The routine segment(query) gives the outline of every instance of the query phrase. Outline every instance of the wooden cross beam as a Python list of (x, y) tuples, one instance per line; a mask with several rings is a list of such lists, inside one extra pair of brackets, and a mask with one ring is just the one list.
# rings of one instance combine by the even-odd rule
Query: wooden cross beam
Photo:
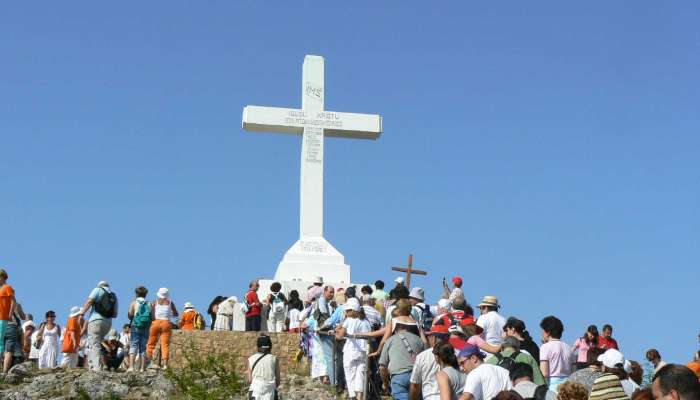
[(402, 272), (406, 273), (405, 286), (410, 289), (411, 275), (419, 275), (426, 276), (428, 272), (421, 270), (413, 269), (413, 255), (411, 254), (408, 259), (408, 263), (406, 267), (392, 267), (392, 271)]

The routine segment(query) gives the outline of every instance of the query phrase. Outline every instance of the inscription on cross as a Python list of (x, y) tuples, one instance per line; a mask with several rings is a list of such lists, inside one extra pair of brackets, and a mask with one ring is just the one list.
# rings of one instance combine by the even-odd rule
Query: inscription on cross
[(413, 275), (417, 275), (426, 276), (428, 272), (421, 270), (413, 268), (413, 255), (411, 254), (408, 258), (408, 263), (406, 267), (392, 267), (392, 271), (403, 272), (406, 274), (405, 282), (405, 286), (410, 289), (411, 277)]

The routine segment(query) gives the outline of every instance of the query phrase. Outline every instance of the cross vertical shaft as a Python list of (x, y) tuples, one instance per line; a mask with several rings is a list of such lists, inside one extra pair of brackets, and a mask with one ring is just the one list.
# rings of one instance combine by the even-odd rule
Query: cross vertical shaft
[[(300, 210), (300, 237), (323, 237), (323, 167), (324, 147), (323, 128), (307, 126), (303, 130), (301, 155)], [(316, 56), (306, 56), (303, 65), (302, 94), (302, 111), (309, 119), (324, 111), (324, 58)]]

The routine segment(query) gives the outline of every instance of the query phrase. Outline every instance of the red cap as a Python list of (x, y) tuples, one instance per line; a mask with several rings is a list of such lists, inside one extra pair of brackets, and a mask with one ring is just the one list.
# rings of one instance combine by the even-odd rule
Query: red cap
[(453, 277), (452, 280), (453, 284), (458, 285), (456, 286), (461, 286), (463, 282), (461, 277)]
[(430, 330), (430, 334), (447, 335), (449, 335), (449, 325), (448, 325), (440, 323), (438, 324), (434, 324), (432, 325)]
[(476, 334), (479, 335), (483, 332), (483, 328), (477, 325), (475, 320), (473, 316), (469, 315), (464, 318), (460, 321), (460, 326), (463, 327), (467, 326), (474, 325), (476, 329)]

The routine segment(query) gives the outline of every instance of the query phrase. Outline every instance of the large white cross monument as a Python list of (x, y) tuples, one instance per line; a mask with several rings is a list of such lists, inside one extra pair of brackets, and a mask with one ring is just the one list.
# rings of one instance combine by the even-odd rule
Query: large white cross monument
[(350, 283), (350, 266), (345, 263), (344, 256), (323, 237), (323, 177), (324, 137), (337, 137), (359, 139), (377, 139), (382, 131), (382, 118), (378, 115), (347, 113), (324, 110), (325, 89), (324, 84), (324, 60), (322, 56), (306, 55), (303, 65), (302, 92), (302, 109), (254, 106), (246, 106), (243, 111), (242, 126), (247, 131), (284, 133), (302, 135), (300, 187), (300, 238), (285, 254), (277, 269), (274, 279), (278, 281), (292, 281), (313, 282), (315, 277), (320, 276), (328, 283)]

